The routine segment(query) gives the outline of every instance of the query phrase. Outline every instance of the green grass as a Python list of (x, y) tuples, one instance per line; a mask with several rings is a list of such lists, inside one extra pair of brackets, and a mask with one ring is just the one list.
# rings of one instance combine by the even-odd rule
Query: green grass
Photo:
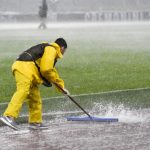
[[(61, 34), (67, 37), (69, 45), (69, 48), (62, 61), (59, 61), (56, 67), (60, 75), (64, 80), (66, 84), (66, 88), (70, 90), (71, 94), (94, 93), (105, 91), (119, 90), (123, 89), (144, 88), (150, 86), (150, 49), (149, 47), (150, 27), (141, 27), (122, 27), (121, 28), (115, 27), (110, 28), (108, 27), (105, 28), (99, 27), (87, 29), (82, 30), (82, 29), (67, 29), (61, 30)], [(5, 36), (4, 40), (0, 39), (0, 76), (1, 88), (0, 92), (1, 102), (9, 101), (12, 95), (15, 90), (15, 82), (13, 77), (11, 73), (11, 66), (15, 58), (20, 52), (33, 45), (41, 41), (43, 34), (51, 33), (50, 38), (55, 37), (60, 31), (55, 32), (50, 30), (47, 31), (43, 31), (41, 37), (37, 37), (33, 40), (30, 36), (29, 38), (25, 37), (20, 40), (19, 36), (15, 39), (7, 39)], [(41, 85), (41, 91), (42, 97), (59, 96), (57, 95), (61, 95), (52, 88), (46, 88)], [(41, 31), (34, 31), (35, 33)], [(44, 39), (47, 40), (48, 36)]]

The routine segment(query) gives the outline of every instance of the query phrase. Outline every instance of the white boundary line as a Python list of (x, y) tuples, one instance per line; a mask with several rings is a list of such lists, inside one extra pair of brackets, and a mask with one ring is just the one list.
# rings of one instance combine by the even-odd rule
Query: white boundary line
[[(107, 94), (112, 93), (122, 92), (133, 91), (146, 90), (150, 89), (150, 87), (145, 87), (147, 88), (143, 88), (129, 89), (117, 90), (109, 91), (101, 92), (93, 93), (81, 94), (75, 95), (71, 95), (76, 97), (79, 96), (87, 96), (90, 95), (88, 96), (93, 95), (98, 95), (105, 94), (109, 93)], [(43, 98), (43, 100), (52, 99), (56, 99), (54, 98), (58, 99), (56, 98), (62, 98), (65, 96), (60, 96), (58, 97), (49, 97)]]
[[(90, 95), (88, 96), (93, 95), (99, 95), (104, 94), (115, 93), (120, 92), (135, 91), (146, 90), (150, 89), (150, 87), (144, 87), (146, 88), (141, 88), (129, 89), (117, 90), (109, 91), (94, 93), (89, 93), (85, 94), (71, 95), (76, 97), (79, 96), (86, 96)], [(43, 101), (53, 99), (64, 98), (64, 96), (59, 96), (55, 97), (50, 97), (42, 98), (42, 100), (45, 100)], [(9, 103), (7, 102), (3, 103), (0, 103), (0, 107), (2, 105), (5, 105)]]

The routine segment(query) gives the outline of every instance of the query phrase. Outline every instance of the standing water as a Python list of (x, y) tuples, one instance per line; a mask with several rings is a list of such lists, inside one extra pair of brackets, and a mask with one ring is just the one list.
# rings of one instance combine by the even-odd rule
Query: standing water
[(132, 110), (126, 108), (122, 105), (116, 106), (111, 103), (105, 106), (99, 103), (95, 103), (91, 113), (92, 116), (115, 117), (119, 117), (119, 122), (112, 123), (92, 122), (79, 122), (75, 121), (71, 122), (67, 121), (64, 117), (60, 115), (53, 119), (45, 121), (49, 126), (49, 130), (37, 131), (39, 130), (33, 131), (28, 130), (27, 124), (20, 125), (20, 131), (14, 131), (7, 127), (1, 127), (0, 130), (1, 134), (0, 135), (0, 139), (1, 150), (9, 150), (7, 149), (16, 150), (24, 150), (28, 149), (33, 150), (77, 150), (127, 150), (149, 150), (150, 148), (150, 138), (149, 140), (150, 134), (150, 109), (146, 109)]

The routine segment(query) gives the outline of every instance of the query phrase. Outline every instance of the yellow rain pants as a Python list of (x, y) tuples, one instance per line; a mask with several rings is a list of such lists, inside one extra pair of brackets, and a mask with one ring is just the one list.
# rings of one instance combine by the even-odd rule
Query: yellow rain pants
[(15, 75), (17, 89), (12, 98), (5, 112), (4, 111), (4, 116), (10, 116), (16, 118), (19, 116), (20, 109), (22, 108), (22, 105), (26, 99), (28, 99), (27, 104), (28, 102), (29, 112), (29, 123), (41, 123), (42, 121), (42, 105), (40, 93), (38, 88), (38, 84), (33, 84), (30, 79), (29, 79), (21, 73), (20, 72), (16, 70), (14, 73), (14, 77)]

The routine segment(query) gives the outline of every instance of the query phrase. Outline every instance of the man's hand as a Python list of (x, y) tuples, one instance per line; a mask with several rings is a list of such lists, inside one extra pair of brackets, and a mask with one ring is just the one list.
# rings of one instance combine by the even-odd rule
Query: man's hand
[(67, 89), (63, 89), (63, 90), (65, 93), (63, 94), (70, 95), (70, 93)]

